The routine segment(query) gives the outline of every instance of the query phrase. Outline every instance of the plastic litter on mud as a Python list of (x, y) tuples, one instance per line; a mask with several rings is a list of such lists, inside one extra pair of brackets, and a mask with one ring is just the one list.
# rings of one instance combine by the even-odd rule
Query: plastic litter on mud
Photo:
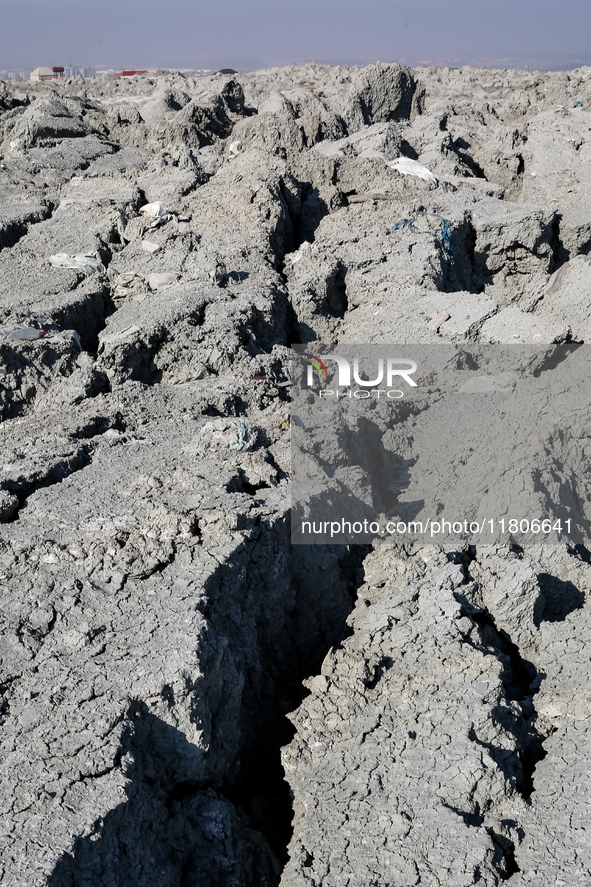
[(437, 187), (438, 185), (438, 180), (433, 173), (419, 162), (406, 157), (401, 157), (388, 162), (387, 165), (404, 175), (414, 176), (432, 183)]
[(35, 340), (42, 337), (44, 334), (44, 330), (40, 330), (30, 327), (26, 327), (4, 333), (9, 338), (15, 340)]
[(416, 231), (416, 224), (419, 219), (423, 219), (432, 218), (440, 220), (441, 226), (438, 231), (427, 230), (417, 233), (424, 233), (441, 240), (444, 245), (447, 249), (452, 249), (451, 244), (451, 236), (453, 228), (453, 224), (451, 221), (440, 214), (421, 211), (417, 213), (416, 217), (401, 219), (391, 226), (391, 230), (396, 230), (401, 229), (404, 231), (409, 231), (414, 228)]
[(169, 210), (163, 202), (160, 201), (156, 201), (145, 205), (140, 208), (140, 213), (146, 216), (155, 218), (159, 217), (163, 217), (169, 214)]
[(83, 253), (75, 255), (69, 255), (65, 253), (59, 253), (49, 257), (50, 264), (55, 267), (63, 267), (76, 270), (81, 270), (87, 273), (97, 272), (104, 270), (104, 266), (97, 253)]

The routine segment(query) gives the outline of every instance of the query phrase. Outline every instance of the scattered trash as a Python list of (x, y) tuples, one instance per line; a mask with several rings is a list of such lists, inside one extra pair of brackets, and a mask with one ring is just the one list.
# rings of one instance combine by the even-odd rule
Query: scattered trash
[(69, 255), (65, 253), (59, 253), (49, 257), (50, 264), (55, 267), (63, 267), (87, 272), (92, 271), (100, 271), (104, 270), (104, 266), (97, 253), (86, 253), (74, 255)]
[(145, 205), (140, 208), (140, 213), (152, 219), (149, 227), (152, 229), (160, 227), (170, 221), (185, 223), (191, 222), (191, 217), (186, 215), (179, 215), (170, 211), (164, 203), (160, 201), (156, 201)]
[(19, 329), (7, 332), (4, 334), (9, 338), (15, 340), (35, 340), (42, 337), (46, 331), (30, 327), (24, 327)]
[(239, 451), (247, 450), (253, 447), (256, 442), (258, 434), (256, 430), (254, 431), (249, 430), (245, 420), (244, 419), (240, 419), (237, 431), (237, 435), (238, 439), (236, 443), (229, 444), (229, 449), (233, 449)]
[(143, 240), (141, 243), (141, 248), (152, 255), (161, 249), (161, 245), (147, 240)]
[(236, 156), (243, 151), (243, 147), (242, 142), (238, 140), (231, 143), (229, 147), (229, 152), (228, 156), (231, 158)]
[(407, 230), (411, 228), (415, 220), (411, 219), (404, 218), (396, 222), (392, 227), (391, 225), (391, 230), (395, 230), (402, 226), (403, 230)]
[[(17, 329), (5, 331), (4, 334), (9, 338), (13, 340), (32, 341), (51, 334), (55, 334), (59, 333), (59, 326), (43, 310), (35, 313), (16, 313), (15, 319), (20, 325)], [(52, 341), (50, 338), (46, 341)]]
[(409, 175), (417, 177), (430, 182), (437, 186), (438, 182), (437, 178), (425, 167), (417, 161), (405, 157), (401, 157), (387, 163), (387, 165), (404, 175)]
[(578, 99), (575, 103), (574, 107), (583, 107), (582, 102), (579, 100)]
[(151, 290), (163, 289), (173, 284), (177, 281), (179, 275), (175, 273), (156, 273), (149, 276), (148, 280), (148, 284)]
[(421, 232), (442, 240), (444, 246), (448, 249), (452, 249), (451, 244), (452, 222), (448, 219), (437, 213), (430, 213), (425, 211), (417, 212), (417, 216), (412, 218), (403, 218), (391, 226), (391, 230), (396, 230), (401, 227), (403, 231), (407, 231), (416, 226), (417, 221), (422, 218), (426, 220), (430, 217), (439, 219), (441, 223), (441, 229), (436, 232), (428, 230)]
[(446, 310), (440, 312), (427, 323), (427, 328), (437, 331), (444, 322), (449, 319), (451, 315)]
[(140, 213), (141, 213), (149, 217), (163, 217), (169, 215), (169, 210), (163, 202), (159, 201), (157, 201), (145, 205), (140, 208)]
[(239, 420), (233, 419), (218, 419), (205, 423), (198, 436), (202, 439), (201, 447), (219, 449), (223, 451), (231, 450), (242, 451), (252, 449), (258, 440), (258, 429), (249, 427), (243, 418)]
[[(452, 228), (452, 223), (448, 220), (441, 216), (440, 217), (443, 223), (442, 230), (438, 233), (444, 244), (447, 248), (450, 248), (450, 243)], [(432, 236), (437, 237), (437, 234), (433, 234)]]

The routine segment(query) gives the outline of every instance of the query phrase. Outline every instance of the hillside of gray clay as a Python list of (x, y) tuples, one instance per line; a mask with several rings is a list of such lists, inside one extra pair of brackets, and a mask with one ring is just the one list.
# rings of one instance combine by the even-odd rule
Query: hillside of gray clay
[[(584, 545), (479, 545), (451, 550), (436, 545), (294, 546), (290, 544), (290, 345), (305, 342), (547, 344), (589, 341), (591, 324), (591, 68), (556, 74), (375, 65), (361, 70), (313, 65), (195, 79), (178, 74), (0, 85), (0, 883), (5, 887), (463, 887), (587, 887), (591, 881), (591, 555)], [(432, 173), (426, 180), (398, 171), (400, 157), (417, 161)], [(581, 448), (591, 453), (591, 426), (580, 421)], [(157, 201), (154, 217), (139, 210)]]

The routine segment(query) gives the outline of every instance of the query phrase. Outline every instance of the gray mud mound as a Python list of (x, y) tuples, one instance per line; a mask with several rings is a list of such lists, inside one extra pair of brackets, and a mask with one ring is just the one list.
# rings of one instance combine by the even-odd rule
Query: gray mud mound
[[(585, 545), (489, 546), (290, 546), (290, 345), (304, 343), (585, 343), (590, 336), (591, 69), (554, 74), (380, 65), (359, 69), (309, 65), (200, 79), (170, 73), (130, 78), (0, 85), (0, 879), (8, 887), (454, 887), (501, 884), (584, 887), (591, 880), (589, 731), (590, 555)], [(587, 454), (589, 431), (580, 422), (580, 449)]]

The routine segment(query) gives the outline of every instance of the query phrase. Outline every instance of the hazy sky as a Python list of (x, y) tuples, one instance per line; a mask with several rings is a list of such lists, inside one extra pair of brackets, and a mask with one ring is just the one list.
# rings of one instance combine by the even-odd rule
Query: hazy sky
[(407, 61), (455, 59), (466, 62), (490, 59), (555, 59), (557, 66), (591, 60), (588, 36), (591, 32), (591, 3), (587, 0), (566, 0), (560, 5), (554, 0), (349, 0), (215, 0), (38, 0), (0, 0), (0, 69), (46, 65), (90, 65), (112, 67), (184, 67), (207, 68), (230, 67), (243, 70), (310, 60), (334, 62)]

